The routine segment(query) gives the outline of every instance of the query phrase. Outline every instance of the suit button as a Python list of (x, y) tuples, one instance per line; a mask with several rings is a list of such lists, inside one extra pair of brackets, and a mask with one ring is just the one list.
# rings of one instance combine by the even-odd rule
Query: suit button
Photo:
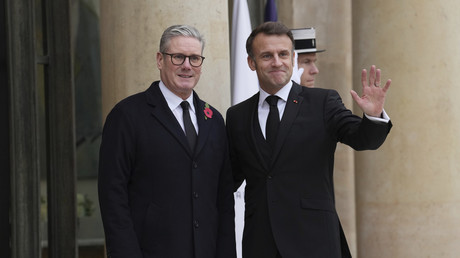
[(268, 179), (272, 179), (272, 176), (270, 175), (267, 176)]
[(199, 227), (199, 222), (197, 220), (194, 220), (193, 224), (194, 222), (194, 227), (197, 228)]
[(197, 192), (193, 192), (193, 196), (196, 200), (199, 196)]
[(194, 161), (192, 166), (193, 166), (194, 169), (198, 168), (198, 165), (196, 161)]

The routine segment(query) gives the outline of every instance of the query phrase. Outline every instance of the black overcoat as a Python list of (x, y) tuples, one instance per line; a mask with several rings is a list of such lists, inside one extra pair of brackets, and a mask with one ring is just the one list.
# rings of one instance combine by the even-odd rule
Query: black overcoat
[(108, 115), (104, 126), (100, 154), (100, 163), (98, 184), (101, 212), (106, 238), (108, 257), (193, 257), (198, 258), (235, 257), (233, 180), (231, 175), (226, 134), (223, 118), (217, 110), (210, 106), (213, 114), (211, 119), (205, 116), (205, 104), (195, 93), (194, 102), (199, 130), (195, 152), (191, 151), (183, 131), (167, 104), (156, 81), (144, 92), (133, 95), (119, 102)]

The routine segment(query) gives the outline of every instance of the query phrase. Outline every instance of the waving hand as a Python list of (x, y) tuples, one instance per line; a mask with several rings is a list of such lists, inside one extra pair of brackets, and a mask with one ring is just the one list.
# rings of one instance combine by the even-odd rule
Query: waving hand
[(362, 70), (361, 78), (362, 86), (362, 96), (360, 96), (353, 90), (350, 92), (354, 100), (364, 113), (370, 116), (376, 117), (380, 117), (382, 113), (384, 105), (386, 94), (389, 88), (391, 83), (391, 79), (388, 79), (383, 87), (380, 87), (381, 81), (381, 69), (376, 69), (375, 65), (372, 65), (369, 72), (369, 80), (367, 80), (367, 73), (366, 68)]

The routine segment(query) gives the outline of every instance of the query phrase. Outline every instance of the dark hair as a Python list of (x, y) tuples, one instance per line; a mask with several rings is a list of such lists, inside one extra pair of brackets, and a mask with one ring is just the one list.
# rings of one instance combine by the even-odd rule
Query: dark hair
[(287, 35), (290, 39), (292, 43), (292, 49), (294, 49), (294, 40), (293, 35), (290, 29), (283, 24), (279, 22), (266, 22), (256, 27), (251, 33), (246, 42), (246, 50), (248, 54), (252, 59), (253, 57), (253, 52), (252, 48), (253, 42), (256, 36), (260, 33), (262, 33), (268, 35)]

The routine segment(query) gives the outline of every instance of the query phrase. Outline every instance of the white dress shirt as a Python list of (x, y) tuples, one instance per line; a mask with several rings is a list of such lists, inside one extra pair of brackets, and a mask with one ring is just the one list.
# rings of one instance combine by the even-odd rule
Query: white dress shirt
[[(258, 108), (258, 116), (259, 122), (263, 136), (266, 137), (265, 128), (266, 128), (266, 124), (269, 112), (269, 104), (264, 100), (271, 94), (269, 94), (262, 89), (260, 89)], [(292, 81), (288, 81), (290, 82), (282, 88), (275, 94), (273, 94), (277, 96), (280, 98), (277, 103), (277, 105), (280, 117), (280, 122), (284, 112), (289, 94), (290, 91), (292, 87)]]
[[(185, 131), (183, 119), (183, 111), (181, 105), (180, 105), (183, 100), (183, 99), (174, 94), (173, 92), (168, 89), (162, 81), (160, 81), (159, 86), (160, 90), (165, 98), (166, 101), (169, 107), (179, 123), (185, 134)], [(198, 136), (198, 129), (197, 118), (194, 105), (193, 102), (193, 91), (192, 93), (185, 101), (189, 102), (190, 106), (189, 109), (191, 120), (195, 128), (195, 130)]]

